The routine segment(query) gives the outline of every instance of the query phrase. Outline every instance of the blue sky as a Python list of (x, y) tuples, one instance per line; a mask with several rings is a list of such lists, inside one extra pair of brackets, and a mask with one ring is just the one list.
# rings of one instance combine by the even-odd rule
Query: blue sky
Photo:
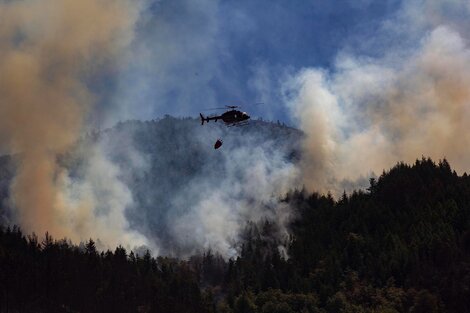
[[(334, 1), (283, 1), (279, 0), (269, 1), (162, 0), (151, 2), (142, 13), (137, 25), (134, 40), (120, 70), (110, 75), (98, 85), (104, 98), (101, 108), (120, 108), (108, 122), (129, 118), (150, 119), (167, 114), (178, 116), (197, 116), (202, 109), (226, 105), (246, 104), (244, 109), (250, 112), (252, 116), (292, 123), (281, 95), (281, 86), (286, 76), (306, 67), (332, 68), (339, 53), (353, 50), (365, 55), (374, 56), (381, 51), (383, 44), (378, 33), (382, 32), (383, 22), (396, 14), (402, 4), (395, 0), (382, 1), (354, 0)], [(266, 103), (261, 106), (248, 106), (259, 101)]]
[[(165, 114), (196, 117), (207, 108), (241, 104), (252, 117), (283, 122), (300, 129), (307, 135), (304, 144), (306, 164), (316, 164), (315, 168), (303, 168), (313, 180), (305, 183), (317, 189), (322, 185), (326, 191), (337, 182), (328, 181), (332, 176), (337, 181), (355, 181), (360, 174), (367, 178), (372, 171), (378, 173), (399, 161), (413, 162), (419, 156), (430, 156), (437, 160), (446, 157), (460, 173), (467, 170), (470, 159), (464, 141), (470, 142), (470, 136), (466, 136), (470, 114), (470, 47), (470, 2), (466, 0), (438, 0), (378, 1), (360, 0), (326, 1), (171, 0), (153, 1), (143, 10), (135, 28), (135, 36), (117, 71), (104, 80), (108, 84), (102, 103), (111, 108), (115, 114), (104, 114), (108, 127), (118, 120), (159, 118)], [(259, 106), (249, 106), (256, 102), (264, 102)]]

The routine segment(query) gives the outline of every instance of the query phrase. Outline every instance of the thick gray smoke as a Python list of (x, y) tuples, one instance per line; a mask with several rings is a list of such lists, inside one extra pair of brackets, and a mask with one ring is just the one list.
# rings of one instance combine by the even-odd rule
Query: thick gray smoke
[[(206, 164), (201, 176), (193, 179), (189, 188), (177, 196), (176, 205), (192, 208), (176, 220), (174, 234), (184, 246), (196, 248), (200, 247), (213, 249), (225, 255), (236, 255), (235, 244), (239, 235), (245, 226), (247, 221), (259, 221), (265, 219), (275, 222), (282, 227), (286, 226), (289, 216), (289, 210), (279, 201), (293, 186), (297, 186), (297, 170), (294, 165), (285, 159), (284, 151), (276, 149), (275, 142), (264, 143), (260, 146), (255, 144), (251, 134), (242, 137), (242, 146), (223, 150), (221, 170), (211, 173), (211, 164)], [(206, 175), (214, 176), (221, 175), (223, 179), (208, 180)]]
[[(293, 160), (302, 134), (296, 130), (274, 124), (254, 121), (249, 126), (229, 128), (213, 123), (201, 126), (199, 120), (189, 119), (182, 120), (168, 117), (158, 121), (123, 123), (103, 134), (100, 141), (113, 155), (115, 163), (122, 165), (123, 179), (133, 192), (136, 201), (132, 212), (128, 212), (132, 227), (150, 238), (157, 248), (156, 253), (186, 256), (208, 248), (228, 257), (236, 255), (240, 236), (249, 221), (271, 221), (280, 226), (279, 240), (287, 235), (286, 227), (290, 217), (289, 209), (280, 201), (290, 189), (297, 187), (299, 174)], [(222, 138), (225, 142), (218, 151), (213, 146), (216, 138)], [(134, 146), (134, 155), (130, 157), (122, 147), (130, 147), (126, 142)]]

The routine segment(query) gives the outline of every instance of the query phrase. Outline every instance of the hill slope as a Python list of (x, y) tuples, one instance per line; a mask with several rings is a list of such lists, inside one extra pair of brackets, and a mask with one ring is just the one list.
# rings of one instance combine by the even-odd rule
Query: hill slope
[[(272, 247), (267, 254), (266, 227), (255, 227), (251, 231), (241, 257), (235, 264), (230, 286), (234, 295), (243, 295), (243, 290), (254, 290), (256, 294), (262, 294), (272, 288), (288, 292), (312, 293), (316, 295), (320, 306), (326, 308), (328, 312), (470, 312), (470, 178), (465, 174), (459, 177), (445, 160), (436, 165), (431, 159), (421, 159), (412, 166), (401, 163), (382, 175), (378, 180), (372, 179), (368, 192), (356, 192), (336, 202), (329, 197), (303, 192), (293, 192), (286, 200), (297, 213), (297, 217), (291, 225), (292, 240), (289, 245), (290, 260), (282, 261)], [(279, 295), (269, 294), (271, 301), (279, 303)], [(253, 295), (244, 300), (264, 301)], [(263, 260), (260, 255), (268, 255)]]
[[(68, 169), (73, 182), (89, 182), (100, 201), (95, 208), (95, 215), (105, 214), (110, 210), (113, 202), (126, 202), (126, 215), (131, 229), (144, 235), (160, 254), (169, 255), (187, 256), (198, 250), (210, 247), (226, 255), (235, 255), (234, 244), (241, 228), (247, 220), (256, 220), (273, 214), (270, 204), (275, 203), (292, 185), (295, 178), (295, 163), (298, 159), (302, 132), (279, 124), (252, 120), (249, 125), (241, 127), (227, 127), (221, 123), (212, 122), (201, 126), (199, 119), (186, 118), (182, 119), (166, 116), (162, 119), (150, 121), (130, 121), (119, 123), (115, 127), (85, 136), (70, 153), (60, 158), (63, 167)], [(129, 193), (128, 197), (112, 194), (112, 189), (102, 188), (102, 184), (113, 184), (93, 175), (94, 169), (102, 166), (101, 160), (93, 157), (97, 151), (112, 163), (120, 184), (116, 192)], [(1, 194), (5, 200), (12, 174), (12, 170), (5, 159), (0, 184)], [(219, 150), (212, 148), (219, 137), (225, 142)], [(220, 221), (224, 221), (224, 227), (220, 228)]]
[(90, 312), (111, 310), (120, 312), (290, 312), (470, 312), (470, 179), (467, 175), (457, 176), (445, 160), (437, 164), (428, 159), (421, 159), (413, 165), (399, 164), (376, 180), (372, 180), (368, 192), (356, 192), (337, 201), (330, 197), (294, 190), (284, 201), (295, 215), (289, 226), (290, 236), (285, 245), (290, 258), (283, 258), (279, 250), (278, 224), (267, 221), (247, 224), (241, 238), (241, 252), (238, 257), (226, 260), (210, 251), (191, 257), (189, 261), (182, 261), (129, 254), (121, 246), (113, 252), (97, 253), (93, 241), (79, 249), (64, 241), (54, 241), (50, 236), (39, 244), (35, 236), (26, 237), (17, 229), (0, 229), (0, 278), (0, 311), (17, 310), (36, 312), (41, 310)]
[[(254, 214), (265, 215), (255, 209), (249, 214), (239, 205), (244, 201), (252, 203), (251, 208), (255, 207), (254, 202), (268, 202), (272, 197), (269, 193), (277, 194), (288, 189), (266, 185), (284, 178), (289, 182), (289, 171), (299, 155), (301, 131), (276, 124), (253, 120), (248, 126), (228, 128), (220, 123), (211, 123), (201, 126), (198, 119), (176, 119), (168, 116), (160, 120), (149, 122), (130, 122), (119, 124), (114, 128), (103, 133), (101, 139), (115, 162), (121, 166), (123, 179), (134, 195), (134, 208), (128, 211), (133, 226), (158, 241), (158, 245), (163, 254), (189, 255), (196, 248), (208, 248), (211, 244), (216, 250), (221, 251), (228, 248), (213, 246), (229, 239), (230, 235), (215, 233), (211, 235), (221, 237), (214, 240), (200, 233), (208, 233), (216, 222), (208, 221), (212, 218), (235, 219), (241, 223), (246, 219), (240, 215), (248, 214), (255, 218)], [(123, 150), (122, 139), (129, 136), (133, 148)], [(218, 137), (224, 141), (223, 146), (216, 151), (213, 146)]]

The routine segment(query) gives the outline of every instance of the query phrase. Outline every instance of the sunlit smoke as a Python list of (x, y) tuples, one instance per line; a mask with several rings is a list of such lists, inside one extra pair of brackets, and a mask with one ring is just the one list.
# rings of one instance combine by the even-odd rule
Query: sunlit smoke
[(461, 173), (468, 170), (470, 163), (470, 154), (467, 148), (470, 143), (470, 137), (466, 131), (470, 118), (470, 50), (465, 40), (457, 31), (445, 26), (439, 26), (424, 36), (419, 46), (403, 59), (386, 56), (378, 59), (366, 58), (346, 54), (338, 56), (335, 71), (327, 72), (317, 69), (305, 69), (288, 81), (285, 86), (285, 95), (293, 113), (300, 121), (300, 125), (307, 135), (304, 143), (305, 151), (303, 163), (304, 181), (309, 188), (315, 190), (330, 190), (337, 194), (343, 191), (341, 182), (369, 175), (372, 171), (378, 174), (400, 161), (411, 162), (422, 156), (429, 156), (437, 160), (445, 158)]
[[(86, 82), (100, 67), (111, 64), (132, 38), (134, 22), (138, 14), (139, 2), (123, 0), (46, 0), (42, 1), (1, 1), (0, 6), (0, 129), (2, 150), (16, 154), (18, 167), (11, 188), (11, 201), (17, 220), (26, 231), (43, 234), (47, 231), (58, 237), (65, 236), (75, 241), (99, 235), (106, 240), (113, 238), (112, 243), (130, 244), (135, 238), (129, 239), (121, 207), (131, 201), (123, 186), (113, 185), (117, 178), (116, 170), (98, 153), (91, 160), (89, 174), (107, 173), (108, 181), (95, 184), (102, 185), (108, 195), (114, 193), (124, 195), (108, 203), (110, 212), (97, 213), (97, 202), (103, 195), (91, 197), (89, 192), (69, 190), (73, 183), (65, 170), (58, 163), (58, 158), (69, 150), (79, 137), (87, 115), (93, 109), (94, 97)], [(120, 199), (124, 202), (117, 204), (112, 202)], [(141, 238), (135, 244), (142, 244)]]

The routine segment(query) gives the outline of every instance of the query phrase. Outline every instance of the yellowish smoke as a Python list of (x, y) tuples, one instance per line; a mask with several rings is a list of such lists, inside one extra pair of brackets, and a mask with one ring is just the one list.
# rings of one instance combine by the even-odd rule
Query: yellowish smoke
[(95, 201), (83, 193), (81, 199), (72, 205), (67, 197), (64, 177), (68, 173), (57, 164), (57, 157), (66, 152), (79, 137), (86, 117), (93, 105), (94, 100), (84, 81), (103, 64), (111, 64), (131, 39), (133, 27), (138, 11), (137, 2), (121, 0), (23, 0), (0, 2), (0, 144), (4, 151), (16, 153), (18, 168), (11, 189), (11, 201), (22, 227), (29, 232), (34, 231), (40, 234), (48, 231), (58, 238), (64, 236), (76, 240), (92, 236), (93, 232), (87, 234)]

